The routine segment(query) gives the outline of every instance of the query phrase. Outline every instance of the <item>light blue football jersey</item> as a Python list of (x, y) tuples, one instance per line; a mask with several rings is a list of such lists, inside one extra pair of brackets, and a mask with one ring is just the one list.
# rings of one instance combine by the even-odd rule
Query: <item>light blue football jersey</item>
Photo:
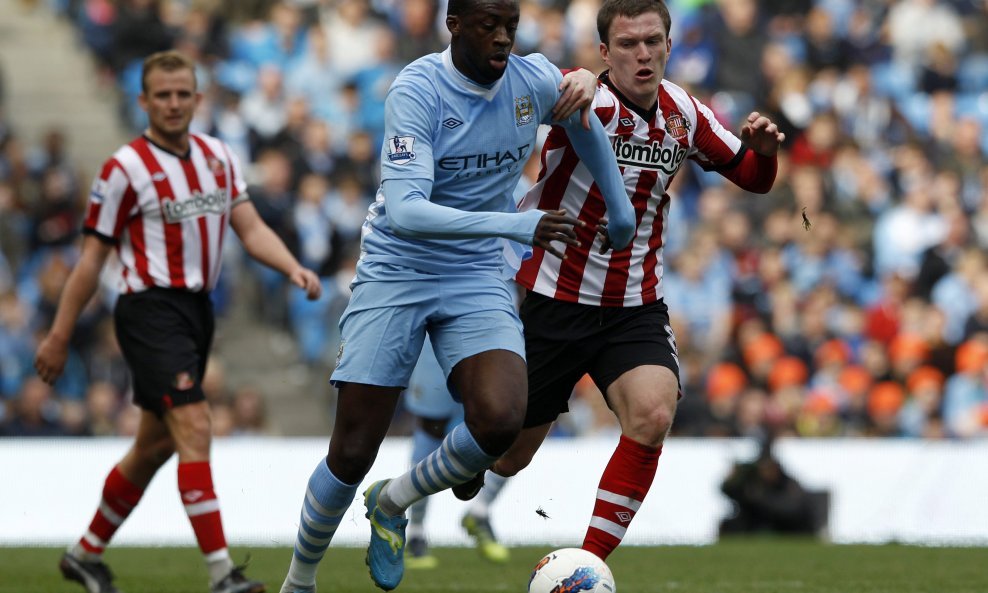
[[(382, 179), (424, 179), (432, 181), (431, 202), (470, 212), (516, 212), (513, 194), (525, 163), (535, 149), (538, 125), (551, 123), (552, 109), (560, 95), (561, 72), (542, 55), (511, 56), (504, 75), (488, 89), (471, 81), (454, 67), (449, 49), (443, 52), (426, 56), (405, 67), (391, 87), (386, 105), (385, 142), (381, 152)], [(502, 238), (438, 239), (405, 238), (397, 236), (390, 226), (383, 188), (370, 208), (363, 230), (361, 260), (401, 265), (424, 273), (500, 272), (504, 263)]]

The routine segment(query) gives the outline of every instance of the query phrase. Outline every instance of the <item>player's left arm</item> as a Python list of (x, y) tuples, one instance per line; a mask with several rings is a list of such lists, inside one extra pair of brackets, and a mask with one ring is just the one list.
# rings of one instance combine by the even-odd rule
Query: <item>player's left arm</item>
[(309, 300), (319, 299), (321, 292), (321, 284), (317, 275), (300, 264), (281, 239), (261, 218), (253, 204), (248, 200), (242, 200), (233, 206), (230, 215), (230, 224), (250, 256), (263, 264), (284, 274), (294, 284), (305, 291)]
[(609, 139), (599, 119), (595, 116), (589, 119), (590, 127), (585, 130), (577, 116), (573, 115), (566, 120), (559, 123), (565, 130), (577, 155), (591, 173), (604, 199), (608, 218), (607, 231), (610, 242), (616, 249), (622, 249), (630, 243), (634, 236), (636, 224), (636, 215), (630, 200)]
[[(548, 110), (542, 111), (541, 123), (560, 125), (566, 132), (577, 155), (590, 171), (605, 200), (609, 222), (606, 227), (610, 242), (617, 249), (625, 248), (632, 240), (636, 225), (635, 213), (624, 185), (623, 179), (607, 134), (597, 116), (589, 117), (589, 110), (592, 106), (592, 94), (591, 90), (591, 105), (587, 106), (586, 117), (577, 117), (575, 112), (565, 119), (559, 120)], [(541, 71), (541, 76), (534, 81), (539, 97), (538, 103), (553, 101), (558, 104), (565, 79), (561, 80), (560, 72), (542, 54), (531, 54), (525, 58)], [(584, 72), (575, 71), (567, 74), (575, 74), (570, 84), (581, 86), (591, 82)], [(596, 77), (592, 82), (596, 89)]]
[(768, 118), (756, 112), (752, 112), (748, 117), (740, 132), (740, 138), (748, 149), (735, 167), (721, 171), (722, 175), (743, 189), (755, 193), (763, 194), (771, 190), (777, 173), (777, 155), (779, 147), (785, 139), (785, 134), (779, 131), (778, 126)]

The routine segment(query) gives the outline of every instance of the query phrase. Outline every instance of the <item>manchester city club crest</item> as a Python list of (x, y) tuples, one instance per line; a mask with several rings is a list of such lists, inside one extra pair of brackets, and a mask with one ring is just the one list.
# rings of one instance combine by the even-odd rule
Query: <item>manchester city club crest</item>
[(534, 120), (534, 107), (533, 107), (530, 94), (522, 97), (515, 97), (515, 106), (516, 126), (518, 127), (532, 123)]
[(667, 132), (673, 139), (680, 140), (687, 136), (690, 128), (689, 123), (679, 112), (674, 112), (666, 116), (665, 124), (665, 128)]
[(387, 139), (388, 149), (388, 158), (393, 164), (400, 165), (406, 164), (416, 158), (413, 148), (415, 138), (412, 136), (395, 136)]

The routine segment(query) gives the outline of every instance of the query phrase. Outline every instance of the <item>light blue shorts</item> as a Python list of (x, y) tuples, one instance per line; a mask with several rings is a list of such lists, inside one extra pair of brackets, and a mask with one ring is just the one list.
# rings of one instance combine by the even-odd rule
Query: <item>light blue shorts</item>
[(447, 385), (446, 377), (437, 360), (430, 340), (425, 340), (421, 354), (411, 374), (409, 385), (404, 394), (403, 402), (406, 409), (416, 416), (432, 419), (456, 418), (462, 420), (463, 412), (463, 406), (454, 399)]
[(523, 329), (513, 303), (513, 287), (495, 274), (445, 275), (424, 274), (404, 267), (376, 262), (360, 262), (352, 295), (340, 322), (342, 340), (335, 370), (331, 378), (332, 383), (351, 382), (381, 386), (406, 387), (428, 331), (443, 375), (448, 377), (453, 367), (463, 359), (490, 350), (508, 350), (525, 357)]

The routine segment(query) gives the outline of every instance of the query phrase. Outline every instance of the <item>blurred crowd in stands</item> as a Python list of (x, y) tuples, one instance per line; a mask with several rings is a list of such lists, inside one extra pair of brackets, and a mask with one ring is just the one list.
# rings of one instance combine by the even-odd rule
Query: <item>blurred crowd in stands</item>
[[(787, 135), (775, 188), (766, 196), (751, 196), (690, 164), (676, 177), (665, 245), (665, 293), (678, 339), (684, 393), (673, 434), (692, 436), (771, 435), (966, 438), (988, 435), (988, 0), (671, 0), (673, 50), (666, 76), (709, 104), (723, 124), (734, 131), (751, 109), (771, 115)], [(216, 298), (221, 324), (239, 281), (261, 286), (264, 320), (291, 329), (305, 363), (329, 365), (337, 349), (336, 322), (348, 296), (362, 220), (376, 190), (385, 94), (402, 65), (446, 46), (443, 0), (50, 0), (46, 5), (76, 25), (79, 41), (93, 54), (101, 80), (119, 96), (119, 117), (135, 135), (143, 128), (143, 114), (136, 105), (142, 56), (175, 47), (197, 59), (203, 101), (192, 128), (223, 138), (249, 166), (250, 193), (263, 217), (325, 281), (324, 298), (312, 304), (285, 288), (281, 277), (251, 266), (231, 250)], [(0, 109), (0, 434), (131, 434), (136, 411), (127, 402), (127, 376), (107, 316), (112, 293), (94, 303), (80, 321), (67, 374), (53, 389), (33, 377), (35, 342), (51, 320), (59, 290), (73, 262), (91, 171), (75, 171), (62, 134), (55, 130), (38, 142), (17, 136), (16, 115)], [(516, 52), (540, 51), (561, 67), (582, 66), (601, 71), (595, 23), (598, 0), (523, 0)], [(265, 432), (264, 398), (253, 389), (229, 390), (220, 365), (212, 365), (219, 378), (210, 390), (220, 434)], [(612, 416), (590, 382), (581, 384), (556, 432), (561, 435), (617, 432)], [(537, 162), (527, 169), (527, 184), (537, 172)]]

